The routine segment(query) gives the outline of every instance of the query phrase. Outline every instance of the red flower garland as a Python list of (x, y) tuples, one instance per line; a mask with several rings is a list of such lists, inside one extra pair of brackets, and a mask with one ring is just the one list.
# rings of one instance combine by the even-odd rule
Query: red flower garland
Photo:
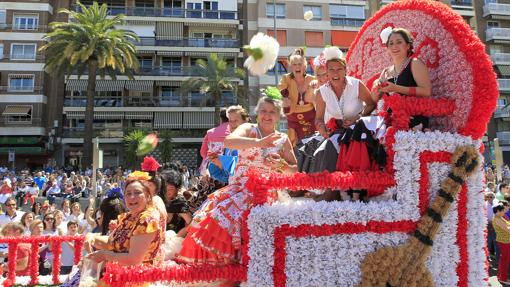
[(31, 285), (35, 285), (38, 283), (39, 269), (39, 243), (35, 242), (32, 242), (31, 245), (30, 262), (29, 261), (30, 266), (30, 270), (29, 271), (31, 279), (30, 284)]
[(73, 259), (75, 266), (76, 264), (77, 266), (80, 261), (81, 260), (84, 243), (84, 237), (81, 237), (74, 240), (74, 259)]
[(61, 247), (62, 242), (61, 238), (57, 237), (53, 240), (51, 246), (53, 258), (52, 275), (54, 285), (59, 283), (59, 275), (61, 267), (61, 259), (62, 245)]
[(459, 247), (460, 258), (456, 270), (459, 278), (458, 287), (468, 287), (469, 258), (467, 237), (468, 235), (467, 203), (468, 201), (468, 190), (465, 184), (464, 184), (461, 191), (458, 196), (458, 205), (457, 203), (458, 217), (457, 238), (456, 242)]
[[(489, 120), (496, 107), (496, 102), (499, 95), (498, 87), (495, 73), (492, 66), (492, 62), (489, 57), (485, 52), (484, 45), (476, 35), (458, 14), (441, 2), (431, 1), (410, 0), (408, 1), (397, 1), (385, 6), (381, 9), (372, 17), (366, 21), (358, 33), (350, 47), (354, 47), (359, 44), (361, 37), (365, 34), (367, 29), (378, 22), (390, 12), (396, 10), (418, 10), (423, 12), (432, 16), (440, 22), (446, 31), (450, 34), (457, 45), (461, 50), (470, 66), (473, 77), (473, 87), (471, 107), (468, 117), (464, 125), (456, 129), (460, 134), (478, 139), (484, 135)], [(354, 49), (350, 49), (345, 58), (348, 63)]]
[(425, 151), (419, 154), (420, 166), (420, 173), (421, 175), (419, 183), (419, 199), (418, 208), (420, 211), (420, 215), (424, 215), (426, 210), (429, 206), (429, 169), (428, 164), (434, 162), (449, 163), (451, 159), (451, 153), (442, 151), (443, 152), (437, 152)]
[(4, 281), (4, 285), (5, 287), (9, 287), (15, 282), (16, 274), (16, 261), (19, 242), (18, 242), (13, 241), (8, 243), (8, 258), (10, 259), (8, 262), (8, 280)]
[(398, 232), (409, 233), (415, 230), (417, 223), (412, 221), (382, 222), (380, 221), (370, 221), (365, 224), (351, 222), (331, 225), (326, 224), (322, 225), (313, 225), (305, 224), (293, 227), (287, 224), (275, 228), (274, 233), (274, 253), (273, 276), (274, 287), (284, 287), (286, 284), (285, 264), (286, 258), (286, 237), (292, 237), (297, 238), (311, 236), (315, 237), (336, 235), (341, 234), (356, 234), (369, 232), (381, 234), (392, 232)]
[(226, 265), (220, 266), (206, 264), (200, 265), (191, 265), (157, 266), (146, 265), (128, 266), (122, 266), (115, 263), (108, 263), (103, 278), (105, 282), (113, 287), (117, 287), (126, 286), (127, 283), (143, 283), (161, 281), (190, 282), (201, 281), (209, 282), (221, 279), (232, 281), (246, 281), (247, 272), (246, 267), (239, 264)]

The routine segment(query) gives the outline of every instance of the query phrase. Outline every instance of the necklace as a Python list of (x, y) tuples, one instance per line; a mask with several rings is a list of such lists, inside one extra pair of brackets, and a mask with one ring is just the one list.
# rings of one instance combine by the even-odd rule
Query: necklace
[[(339, 95), (339, 99), (337, 95), (337, 99), (339, 100), (340, 107), (340, 111), (343, 119), (344, 114), (344, 110), (345, 98), (343, 95), (343, 93), (347, 84), (346, 82), (346, 78), (344, 78), (344, 84), (340, 91)], [(332, 89), (333, 91), (335, 90), (333, 89)], [(335, 95), (336, 97), (336, 92)]]
[(301, 94), (298, 90), (299, 98), (299, 105), (301, 105), (301, 106), (305, 104), (304, 99), (304, 97), (306, 93), (306, 91), (302, 93)]
[(394, 71), (395, 77), (394, 75), (393, 79), (394, 84), (397, 84), (398, 79), (401, 74), (403, 71), (407, 66), (410, 62), (411, 58), (409, 57), (408, 56), (400, 66), (400, 68), (398, 74), (396, 70), (394, 65)]

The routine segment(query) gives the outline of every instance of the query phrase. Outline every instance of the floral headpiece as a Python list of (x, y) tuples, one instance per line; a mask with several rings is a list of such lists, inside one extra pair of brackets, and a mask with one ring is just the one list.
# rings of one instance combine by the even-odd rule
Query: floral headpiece
[(338, 59), (342, 59), (343, 57), (343, 53), (338, 47), (332, 46), (324, 49), (323, 54), (324, 52), (325, 60), (328, 61)]
[(244, 61), (244, 66), (250, 71), (252, 75), (257, 76), (263, 75), (270, 69), (274, 67), (278, 54), (280, 45), (275, 38), (269, 36), (262, 33), (258, 33), (250, 39), (250, 44), (243, 47), (244, 51), (250, 56)]
[(135, 171), (131, 173), (130, 173), (127, 178), (127, 181), (131, 181), (140, 180), (148, 181), (152, 179), (148, 172), (140, 171)]
[(156, 172), (161, 166), (154, 157), (149, 156), (145, 156), (143, 161), (141, 165), (141, 169), (142, 171), (151, 172)]
[(313, 68), (314, 70), (318, 68), (325, 67), (326, 67), (326, 61), (327, 63), (324, 52), (321, 52), (320, 55), (316, 56), (313, 61)]
[(273, 86), (269, 86), (262, 90), (262, 94), (274, 100), (276, 100), (281, 101), (283, 97), (279, 89)]
[(382, 42), (382, 44), (386, 45), (393, 30), (393, 27), (389, 26), (382, 30), (380, 34), (380, 38)]
[(121, 188), (120, 187), (117, 187), (113, 188), (108, 191), (107, 190), (106, 196), (107, 198), (112, 199), (117, 198), (124, 199), (123, 193)]

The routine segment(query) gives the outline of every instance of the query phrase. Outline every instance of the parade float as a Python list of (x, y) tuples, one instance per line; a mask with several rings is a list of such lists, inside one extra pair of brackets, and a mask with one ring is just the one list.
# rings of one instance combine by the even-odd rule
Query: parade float
[[(244, 214), (242, 263), (220, 267), (204, 265), (125, 266), (107, 264), (102, 279), (113, 287), (139, 283), (188, 284), (213, 282), (225, 279), (239, 282), (245, 286), (486, 286), (488, 278), (485, 245), (486, 220), (483, 214), (483, 173), (481, 167), (483, 147), (481, 140), (496, 104), (498, 93), (496, 77), (483, 44), (461, 17), (444, 4), (434, 1), (410, 0), (388, 4), (365, 22), (347, 54), (348, 74), (365, 82), (369, 87), (383, 69), (391, 64), (378, 35), (387, 27), (402, 27), (411, 31), (415, 39), (414, 54), (427, 64), (433, 86), (433, 97), (428, 99), (408, 98), (396, 95), (382, 97), (380, 110), (393, 110), (392, 115), (384, 115), (392, 123), (386, 134), (387, 165), (385, 171), (285, 175), (251, 173), (247, 185), (254, 198), (255, 206)], [(309, 200), (274, 201), (274, 191), (327, 189), (376, 189), (383, 193), (366, 203), (349, 201), (317, 202)], [(415, 115), (425, 115), (432, 119), (432, 131), (418, 132), (408, 130), (409, 118)], [(10, 272), (3, 286), (9, 286), (15, 282), (14, 266), (9, 266)], [(34, 266), (29, 285), (37, 283), (37, 272)], [(53, 275), (53, 284), (58, 283), (58, 276)], [(16, 258), (13, 251), (8, 258)], [(11, 247), (17, 242), (8, 242)]]

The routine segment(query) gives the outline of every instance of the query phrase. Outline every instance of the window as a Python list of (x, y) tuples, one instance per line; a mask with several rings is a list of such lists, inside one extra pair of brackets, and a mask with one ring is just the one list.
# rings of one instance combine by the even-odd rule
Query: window
[(202, 59), (203, 61), (207, 62), (207, 58), (198, 58), (192, 57), (194, 58), (190, 58), (190, 65), (192, 66), (196, 66), (197, 61), (198, 59)]
[(13, 18), (13, 29), (16, 30), (37, 30), (38, 28), (38, 16), (37, 14), (25, 15), (17, 15), (15, 14)]
[(154, 6), (154, 0), (135, 0), (135, 5), (136, 7), (153, 8)]
[(507, 102), (506, 98), (498, 98), (498, 107), (503, 107), (505, 106)]
[(330, 11), (331, 25), (338, 25), (347, 26), (360, 27), (364, 23), (365, 17), (365, 13), (364, 6), (356, 6), (344, 5), (330, 4)]
[(4, 45), (2, 44), (0, 44), (0, 59), (3, 59), (4, 55)]
[(194, 91), (190, 93), (192, 94), (191, 95), (190, 106), (195, 107), (197, 107), (201, 106), (203, 98), (206, 96), (202, 94), (198, 91)]
[[(285, 18), (285, 4), (276, 4), (276, 17), (279, 18)], [(266, 16), (269, 17), (274, 17), (275, 11), (275, 5), (272, 4), (274, 3), (267, 3), (266, 6)]]
[(274, 75), (275, 69), (276, 68), (278, 72), (279, 75), (287, 73), (287, 71), (285, 67), (281, 61), (278, 61), (272, 69), (268, 70), (268, 73), (266, 74), (273, 75)]
[(150, 70), (148, 71), (152, 70), (153, 66), (153, 61), (152, 57), (139, 57), (139, 66), (141, 71), (145, 71)]
[(11, 44), (11, 51), (10, 58), (13, 60), (35, 60), (36, 56), (36, 44)]
[(160, 106), (168, 107), (172, 107), (181, 106), (181, 95), (178, 91), (178, 87), (174, 87), (166, 86), (161, 88), (163, 89), (162, 90), (160, 98)]
[(34, 89), (34, 76), (33, 74), (29, 75), (25, 75), (21, 74), (17, 75), (15, 74), (13, 75), (9, 75), (9, 83), (8, 90), (11, 91), (33, 91)]
[(236, 98), (233, 91), (223, 91), (222, 94), (221, 99), (220, 106), (227, 106), (232, 105), (236, 103)]
[(186, 7), (188, 11), (187, 10), (186, 17), (189, 18), (202, 18), (202, 3), (187, 3), (187, 5)]
[(6, 26), (6, 10), (0, 10), (0, 28), (5, 28)]
[[(286, 30), (277, 30), (277, 41), (279, 42), (280, 46), (286, 46)], [(273, 37), (274, 37), (274, 31), (272, 30), (267, 30), (267, 35)]]
[(28, 124), (32, 122), (32, 106), (26, 105), (8, 105), (5, 109), (3, 113), (2, 113), (6, 118), (7, 123), (16, 124)]
[(312, 11), (313, 15), (313, 19), (311, 20), (321, 20), (322, 18), (322, 11), (321, 6), (312, 6), (304, 5), (303, 8), (303, 14), (308, 11)]
[(499, 22), (493, 21), (487, 21), (487, 27), (488, 29), (495, 28), (499, 28)]
[(491, 55), (495, 55), (497, 53), (502, 53), (503, 51), (503, 49), (501, 45), (489, 45), (490, 56)]
[(164, 0), (164, 7), (167, 8), (181, 8), (183, 7), (182, 3), (184, 2), (180, 0)]
[(324, 45), (324, 39), (323, 32), (319, 32), (305, 31), (305, 42), (307, 47), (323, 47)]

